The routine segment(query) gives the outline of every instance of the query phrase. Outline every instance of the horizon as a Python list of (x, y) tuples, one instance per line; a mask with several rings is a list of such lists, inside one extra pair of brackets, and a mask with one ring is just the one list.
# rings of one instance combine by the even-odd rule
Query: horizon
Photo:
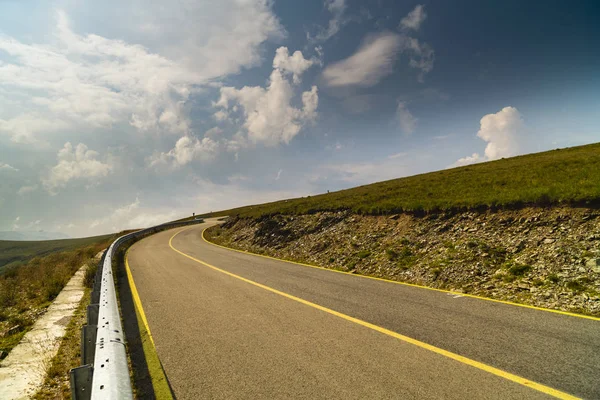
[(597, 2), (526, 4), (513, 0), (499, 4), (484, 4), (470, 0), (451, 5), (439, 0), (370, 3), (346, 0), (309, 1), (300, 10), (288, 2), (262, 1), (183, 2), (175, 6), (156, 0), (150, 3), (134, 1), (116, 8), (114, 3), (37, 2), (6, 1), (0, 7), (0, 231), (61, 233), (73, 237), (86, 237), (149, 226), (191, 215), (341, 190), (372, 183), (498, 159), (599, 142), (600, 78), (600, 29), (595, 22), (600, 13)]

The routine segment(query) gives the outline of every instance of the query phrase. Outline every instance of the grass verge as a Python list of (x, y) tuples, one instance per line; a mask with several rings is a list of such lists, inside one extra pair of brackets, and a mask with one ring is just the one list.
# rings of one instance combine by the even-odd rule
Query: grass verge
[(0, 277), (0, 351), (7, 353), (18, 344), (23, 335), (27, 332), (60, 292), (78, 269), (101, 250), (108, 246), (114, 236), (107, 236), (92, 243), (73, 250), (54, 253), (41, 257), (35, 257), (26, 264), (6, 270)]
[(349, 210), (358, 214), (380, 215), (407, 212), (419, 213), (436, 212), (455, 212), (474, 209), (519, 208), (527, 206), (572, 205), (599, 206), (600, 199), (600, 143), (590, 145), (543, 152), (391, 180), (324, 194), (243, 207), (202, 215), (206, 217), (229, 216), (250, 217), (255, 218), (280, 214), (295, 215), (326, 211)]

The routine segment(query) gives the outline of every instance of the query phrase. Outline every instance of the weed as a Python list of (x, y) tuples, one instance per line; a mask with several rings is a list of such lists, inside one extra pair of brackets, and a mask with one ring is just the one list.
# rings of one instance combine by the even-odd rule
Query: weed
[(335, 262), (335, 258), (334, 257), (330, 257), (329, 259), (329, 263), (334, 263)]
[(577, 292), (581, 291), (585, 289), (585, 287), (580, 281), (576, 280), (566, 281), (565, 285), (567, 288), (575, 292)]
[(546, 277), (547, 281), (548, 281), (555, 284), (559, 282), (560, 280), (559, 276), (555, 274), (550, 274)]
[(392, 249), (387, 249), (386, 252), (386, 257), (391, 261), (395, 261), (398, 257), (398, 253)]
[(434, 268), (431, 271), (434, 280), (436, 280), (438, 278), (442, 271), (442, 269), (438, 267)]
[(516, 277), (525, 275), (525, 274), (531, 270), (531, 268), (529, 265), (518, 263), (508, 263), (508, 271), (511, 275)]
[(367, 250), (360, 250), (356, 255), (358, 258), (363, 259), (364, 259), (370, 256), (371, 254), (371, 252)]

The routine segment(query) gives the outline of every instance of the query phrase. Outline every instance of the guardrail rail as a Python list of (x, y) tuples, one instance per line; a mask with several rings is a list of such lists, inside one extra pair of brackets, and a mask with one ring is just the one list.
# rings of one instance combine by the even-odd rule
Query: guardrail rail
[(201, 218), (187, 221), (168, 223), (145, 229), (122, 236), (115, 240), (104, 253), (101, 259), (97, 270), (91, 295), (91, 301), (87, 309), (87, 324), (82, 328), (81, 337), (81, 366), (70, 370), (71, 390), (72, 398), (76, 400), (101, 399), (133, 399), (133, 394), (128, 364), (125, 339), (118, 305), (112, 266), (112, 261), (121, 246), (127, 243), (134, 242), (140, 238), (160, 231), (204, 222)]

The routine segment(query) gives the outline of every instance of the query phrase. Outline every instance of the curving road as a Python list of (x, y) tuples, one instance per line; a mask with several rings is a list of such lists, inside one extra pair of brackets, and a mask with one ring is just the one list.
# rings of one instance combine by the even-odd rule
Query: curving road
[(143, 305), (158, 353), (175, 395), (180, 399), (268, 398), (347, 399), (381, 398), (508, 399), (539, 398), (600, 398), (600, 321), (462, 296), (294, 264), (229, 250), (204, 242), (201, 231), (216, 221), (200, 225), (161, 232), (136, 243), (129, 251), (128, 262)]

